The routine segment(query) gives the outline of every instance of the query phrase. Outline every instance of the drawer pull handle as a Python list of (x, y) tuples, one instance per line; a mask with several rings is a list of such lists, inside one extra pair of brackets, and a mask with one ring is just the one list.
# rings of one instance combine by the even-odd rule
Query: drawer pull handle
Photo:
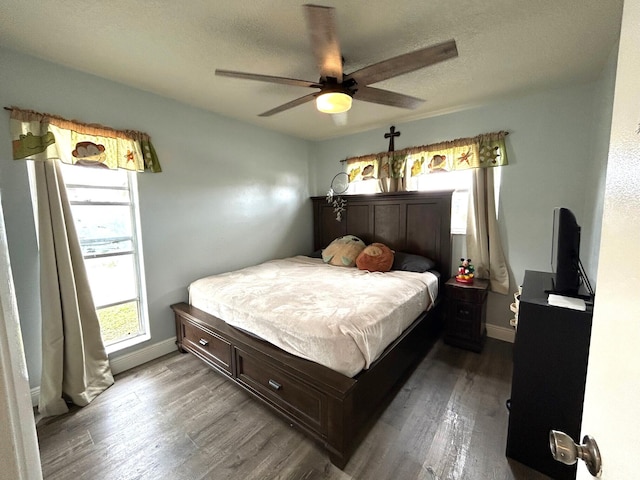
[(202, 338), (199, 340), (199, 344), (203, 346), (204, 347), (208, 346), (209, 342), (206, 340)]
[(280, 384), (275, 381), (271, 379), (268, 382), (269, 386), (271, 386), (276, 391), (281, 389), (282, 387)]

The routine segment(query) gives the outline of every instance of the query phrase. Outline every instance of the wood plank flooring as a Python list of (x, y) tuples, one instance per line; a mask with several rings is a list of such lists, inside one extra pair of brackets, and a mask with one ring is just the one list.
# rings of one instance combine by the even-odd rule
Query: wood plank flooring
[(343, 471), (331, 464), (323, 448), (277, 417), (272, 412), (191, 355), (174, 353), (117, 376), (116, 383), (86, 408), (75, 408), (65, 416), (41, 419), (37, 426), (44, 478), (54, 480), (206, 479), (219, 480), (229, 479), (432, 480), (540, 480), (549, 478), (504, 457), (508, 417), (505, 403), (510, 391), (512, 344), (489, 339), (482, 354), (468, 352), (437, 342), (370, 431)]

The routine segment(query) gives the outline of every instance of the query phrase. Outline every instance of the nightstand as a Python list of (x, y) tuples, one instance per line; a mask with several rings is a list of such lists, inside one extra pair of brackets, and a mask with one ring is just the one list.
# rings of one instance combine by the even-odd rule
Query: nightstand
[(482, 350), (486, 334), (486, 304), (489, 286), (489, 281), (475, 278), (472, 284), (459, 283), (453, 276), (445, 284), (446, 312), (444, 341), (448, 344), (478, 352)]

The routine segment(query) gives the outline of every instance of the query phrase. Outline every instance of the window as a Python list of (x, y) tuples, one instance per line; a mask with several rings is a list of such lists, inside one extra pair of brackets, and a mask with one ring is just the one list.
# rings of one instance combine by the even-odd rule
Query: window
[[(451, 234), (466, 234), (469, 191), (471, 185), (473, 169), (462, 170), (449, 172), (441, 172), (417, 176), (408, 178), (408, 189), (422, 191), (454, 190), (452, 198), (451, 225)], [(378, 181), (374, 180), (366, 180), (350, 183), (347, 194), (362, 194), (379, 192)]]
[(139, 223), (137, 203), (137, 187), (135, 174), (124, 170), (110, 170), (73, 166), (60, 163), (88, 275), (91, 290), (98, 314), (102, 336), (109, 353), (150, 338), (149, 334), (141, 244), (139, 240)]
[(368, 194), (380, 192), (378, 179), (369, 179), (369, 180), (350, 182), (346, 194)]
[(473, 176), (473, 169), (468, 169), (449, 172), (441, 172), (417, 176), (410, 178), (409, 182), (414, 182), (415, 189), (421, 191), (454, 190), (452, 197), (451, 226), (451, 234), (466, 234), (469, 193)]

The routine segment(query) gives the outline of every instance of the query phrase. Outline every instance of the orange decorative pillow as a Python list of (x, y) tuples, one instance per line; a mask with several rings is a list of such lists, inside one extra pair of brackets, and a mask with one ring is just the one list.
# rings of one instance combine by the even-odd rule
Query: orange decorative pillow
[(394, 260), (394, 252), (388, 247), (381, 243), (373, 243), (365, 248), (358, 256), (356, 259), (356, 264), (359, 269), (373, 272), (377, 271), (382, 272), (389, 272)]

